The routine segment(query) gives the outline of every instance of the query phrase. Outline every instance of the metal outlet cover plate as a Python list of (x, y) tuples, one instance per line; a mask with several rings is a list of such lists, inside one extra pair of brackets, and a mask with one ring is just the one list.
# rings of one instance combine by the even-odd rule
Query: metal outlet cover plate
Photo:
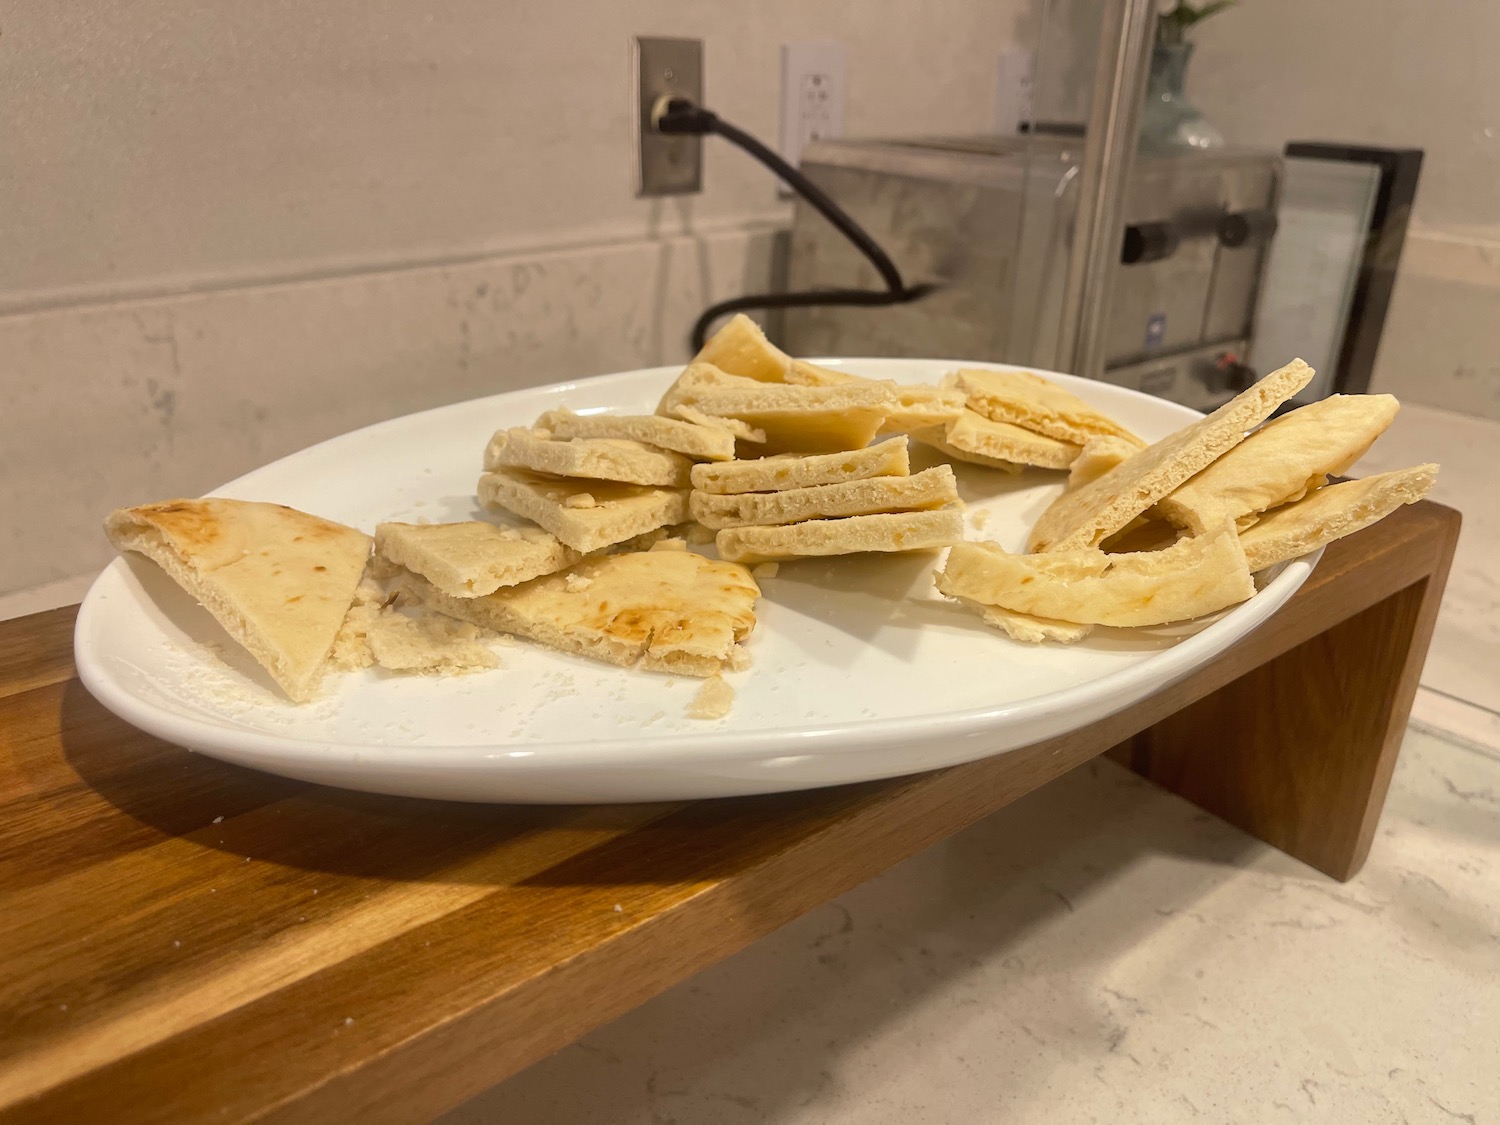
[(636, 161), (636, 188), (638, 197), (697, 193), (702, 188), (702, 138), (697, 136), (666, 136), (653, 131), (650, 116), (658, 100), (665, 94), (679, 95), (703, 105), (703, 42), (696, 39), (637, 37), (634, 42)]

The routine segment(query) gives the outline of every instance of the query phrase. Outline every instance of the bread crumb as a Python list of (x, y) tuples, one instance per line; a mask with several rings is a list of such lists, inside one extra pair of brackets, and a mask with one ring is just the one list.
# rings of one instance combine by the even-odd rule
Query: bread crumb
[(979, 509), (973, 513), (971, 524), (975, 530), (982, 530), (988, 522), (990, 514), (989, 509)]
[(776, 576), (779, 571), (779, 564), (775, 562), (765, 562), (755, 565), (751, 570), (752, 575), (757, 578), (771, 578)]
[(585, 492), (568, 496), (563, 502), (563, 506), (568, 508), (587, 509), (597, 507), (597, 500), (590, 494)]
[(685, 540), (678, 538), (664, 538), (650, 545), (648, 551), (684, 551), (688, 548)]
[(687, 713), (689, 717), (700, 719), (719, 719), (728, 715), (732, 708), (735, 695), (734, 690), (721, 676), (717, 675), (705, 681), (688, 706)]
[(584, 575), (568, 573), (564, 577), (565, 588), (570, 592), (581, 592), (593, 584), (593, 579)]
[(704, 545), (714, 542), (716, 537), (716, 531), (694, 521), (681, 526), (678, 530), (687, 543), (695, 545)]
[(730, 672), (742, 672), (749, 669), (751, 662), (750, 655), (742, 644), (735, 644), (730, 652), (726, 664)]

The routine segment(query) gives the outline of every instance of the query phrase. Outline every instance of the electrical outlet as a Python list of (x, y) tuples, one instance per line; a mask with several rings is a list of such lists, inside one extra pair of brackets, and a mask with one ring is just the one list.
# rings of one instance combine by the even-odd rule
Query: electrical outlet
[(845, 46), (836, 42), (803, 42), (784, 45), (782, 49), (782, 99), (780, 153), (793, 166), (799, 166), (803, 150), (809, 141), (843, 136), (845, 103)]
[(681, 96), (703, 106), (703, 40), (641, 37), (634, 40), (634, 81), (633, 114), (636, 145), (636, 193), (638, 197), (696, 193), (702, 189), (702, 136), (663, 135), (653, 130), (651, 116), (659, 100), (666, 95)]
[(998, 56), (993, 125), (993, 131), (999, 135), (1011, 135), (1019, 133), (1023, 123), (1030, 123), (1033, 116), (1033, 80), (1031, 51), (1017, 47)]

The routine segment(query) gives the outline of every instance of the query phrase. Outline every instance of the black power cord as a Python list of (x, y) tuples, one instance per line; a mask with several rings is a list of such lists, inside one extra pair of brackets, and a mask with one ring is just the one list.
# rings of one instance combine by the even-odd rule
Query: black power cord
[(684, 98), (664, 97), (652, 115), (652, 124), (661, 133), (675, 135), (717, 135), (735, 144), (775, 173), (844, 235), (875, 268), (886, 286), (886, 290), (836, 289), (743, 296), (712, 305), (702, 313), (693, 326), (691, 340), (695, 354), (704, 346), (710, 326), (720, 317), (745, 310), (829, 306), (886, 306), (914, 301), (938, 288), (933, 284), (906, 285), (894, 263), (872, 237), (812, 181), (757, 138)]

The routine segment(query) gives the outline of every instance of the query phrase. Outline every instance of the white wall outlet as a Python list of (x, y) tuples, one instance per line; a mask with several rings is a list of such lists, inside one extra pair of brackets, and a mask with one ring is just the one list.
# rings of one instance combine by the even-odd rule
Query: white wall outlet
[(793, 166), (799, 166), (803, 150), (809, 141), (841, 136), (844, 130), (846, 49), (843, 44), (835, 42), (802, 42), (783, 45), (782, 51), (782, 89), (780, 153)]
[(1023, 122), (1030, 122), (1033, 116), (1034, 79), (1032, 53), (1024, 48), (1014, 48), (998, 56), (993, 121), (993, 132), (999, 135), (1012, 135), (1018, 133)]

